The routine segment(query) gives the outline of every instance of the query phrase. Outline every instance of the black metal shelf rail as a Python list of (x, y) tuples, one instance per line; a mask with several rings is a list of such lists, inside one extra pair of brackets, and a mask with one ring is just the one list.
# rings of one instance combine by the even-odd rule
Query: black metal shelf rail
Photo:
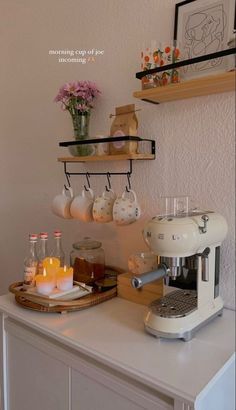
[(178, 68), (197, 63), (204, 61), (210, 60), (230, 55), (236, 53), (236, 48), (230, 48), (232, 49), (228, 49), (205, 55), (190, 59), (184, 60), (174, 63), (165, 65), (151, 69), (139, 72), (136, 73), (136, 78), (141, 80), (141, 79), (147, 75), (149, 75), (168, 70)]
[[(129, 170), (122, 172), (114, 172), (110, 171), (102, 172), (74, 172), (68, 171), (67, 163), (75, 163), (73, 160), (67, 159), (63, 161), (64, 167), (64, 171), (68, 185), (70, 187), (70, 177), (76, 175), (82, 176), (86, 176), (88, 188), (90, 184), (89, 180), (90, 176), (107, 176), (108, 182), (108, 189), (106, 185), (106, 189), (108, 190), (111, 188), (110, 181), (110, 177), (114, 175), (120, 175), (118, 176), (126, 175), (128, 180), (128, 186), (126, 187), (127, 191), (131, 189), (130, 178), (132, 174), (133, 170), (133, 166), (132, 165), (133, 159), (128, 159), (129, 163)], [(135, 136), (123, 136), (121, 137), (112, 137), (95, 139), (91, 139), (80, 141), (70, 141), (60, 142), (58, 146), (66, 147), (74, 145), (82, 145), (100, 143), (106, 142), (125, 141), (136, 141), (138, 142), (147, 141), (151, 143), (151, 154), (153, 154), (155, 159), (156, 147), (155, 140), (142, 138)], [(80, 158), (80, 162), (85, 162), (81, 156)]]
[(155, 140), (143, 138), (136, 136), (122, 136), (118, 137), (106, 137), (97, 139), (93, 139), (81, 140), (80, 141), (76, 140), (70, 141), (60, 142), (58, 146), (65, 147), (77, 145), (98, 144), (98, 143), (122, 141), (138, 141), (136, 142), (149, 141), (151, 144), (151, 154), (155, 155), (156, 151), (155, 144)]

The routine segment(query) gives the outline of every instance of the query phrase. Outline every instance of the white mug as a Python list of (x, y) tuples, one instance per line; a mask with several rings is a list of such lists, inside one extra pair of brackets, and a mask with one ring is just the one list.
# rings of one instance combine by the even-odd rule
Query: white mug
[(94, 202), (93, 207), (93, 217), (94, 221), (102, 223), (106, 223), (112, 221), (113, 219), (113, 205), (116, 198), (116, 196), (113, 190), (108, 190), (110, 191), (104, 191), (102, 195), (97, 197)]
[(140, 274), (155, 270), (157, 267), (157, 257), (154, 253), (150, 252), (139, 252), (141, 253), (136, 253), (129, 256), (128, 261), (128, 265), (129, 271), (135, 274)]
[(81, 195), (76, 196), (73, 200), (70, 207), (70, 212), (72, 217), (76, 219), (78, 219), (85, 222), (89, 222), (93, 221), (92, 211), (94, 199), (94, 194), (92, 190), (93, 189), (88, 188), (87, 190), (84, 189), (81, 194)]
[[(116, 199), (114, 203), (113, 210), (113, 219), (116, 223), (118, 225), (126, 225), (135, 222), (141, 215), (141, 210), (139, 205), (137, 201), (136, 193), (132, 190), (128, 191), (130, 192), (124, 191), (122, 195), (122, 196)], [(128, 197), (126, 197), (128, 193), (132, 195), (133, 196), (133, 200)]]
[(64, 188), (61, 194), (57, 195), (53, 200), (52, 205), (52, 212), (56, 215), (65, 219), (71, 219), (72, 217), (70, 213), (70, 209), (71, 203), (73, 199), (73, 191), (71, 187), (70, 187), (66, 189)]

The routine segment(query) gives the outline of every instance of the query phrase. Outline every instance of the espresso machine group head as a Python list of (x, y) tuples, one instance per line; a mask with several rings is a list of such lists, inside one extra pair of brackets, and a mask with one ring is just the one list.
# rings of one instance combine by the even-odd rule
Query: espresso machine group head
[[(147, 331), (158, 337), (173, 338), (181, 338), (185, 340), (190, 340), (196, 331), (214, 317), (222, 314), (223, 303), (219, 293), (219, 268), (220, 246), (227, 233), (227, 223), (223, 216), (212, 211), (204, 211), (195, 209), (156, 216), (148, 222), (143, 232), (143, 236), (151, 251), (157, 255), (159, 262), (157, 270), (133, 277), (131, 283), (134, 288), (139, 288), (148, 283), (161, 278), (165, 278), (166, 283), (172, 286), (166, 286), (166, 295), (162, 298), (152, 302), (145, 320), (145, 327)], [(189, 274), (195, 278), (195, 286), (190, 289), (186, 286), (185, 281)]]

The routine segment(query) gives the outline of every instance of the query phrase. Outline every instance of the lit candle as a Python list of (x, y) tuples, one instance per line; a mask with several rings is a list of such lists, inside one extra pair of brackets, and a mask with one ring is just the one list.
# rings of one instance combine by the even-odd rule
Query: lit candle
[(69, 290), (73, 288), (73, 268), (71, 267), (67, 267), (65, 264), (64, 268), (59, 268), (57, 272), (57, 288), (60, 290), (64, 291)]
[(51, 275), (54, 279), (54, 288), (56, 285), (56, 278), (57, 272), (60, 266), (60, 259), (59, 259), (55, 257), (48, 257), (43, 260), (43, 267), (46, 269), (47, 273), (47, 274)]
[(41, 294), (46, 295), (50, 294), (53, 290), (55, 286), (55, 284), (54, 279), (52, 275), (47, 274), (45, 267), (43, 270), (43, 274), (40, 274), (35, 276), (37, 292)]
[(48, 257), (43, 260), (43, 267), (47, 269), (49, 268), (47, 267), (52, 267), (59, 268), (60, 266), (60, 259), (55, 257)]

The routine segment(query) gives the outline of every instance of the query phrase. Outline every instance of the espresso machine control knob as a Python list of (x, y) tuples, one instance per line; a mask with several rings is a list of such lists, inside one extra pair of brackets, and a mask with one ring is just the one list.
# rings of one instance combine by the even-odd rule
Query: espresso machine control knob
[(199, 226), (200, 233), (206, 233), (207, 231), (207, 224), (209, 220), (209, 216), (205, 214), (201, 216), (201, 218), (204, 224), (203, 226)]

